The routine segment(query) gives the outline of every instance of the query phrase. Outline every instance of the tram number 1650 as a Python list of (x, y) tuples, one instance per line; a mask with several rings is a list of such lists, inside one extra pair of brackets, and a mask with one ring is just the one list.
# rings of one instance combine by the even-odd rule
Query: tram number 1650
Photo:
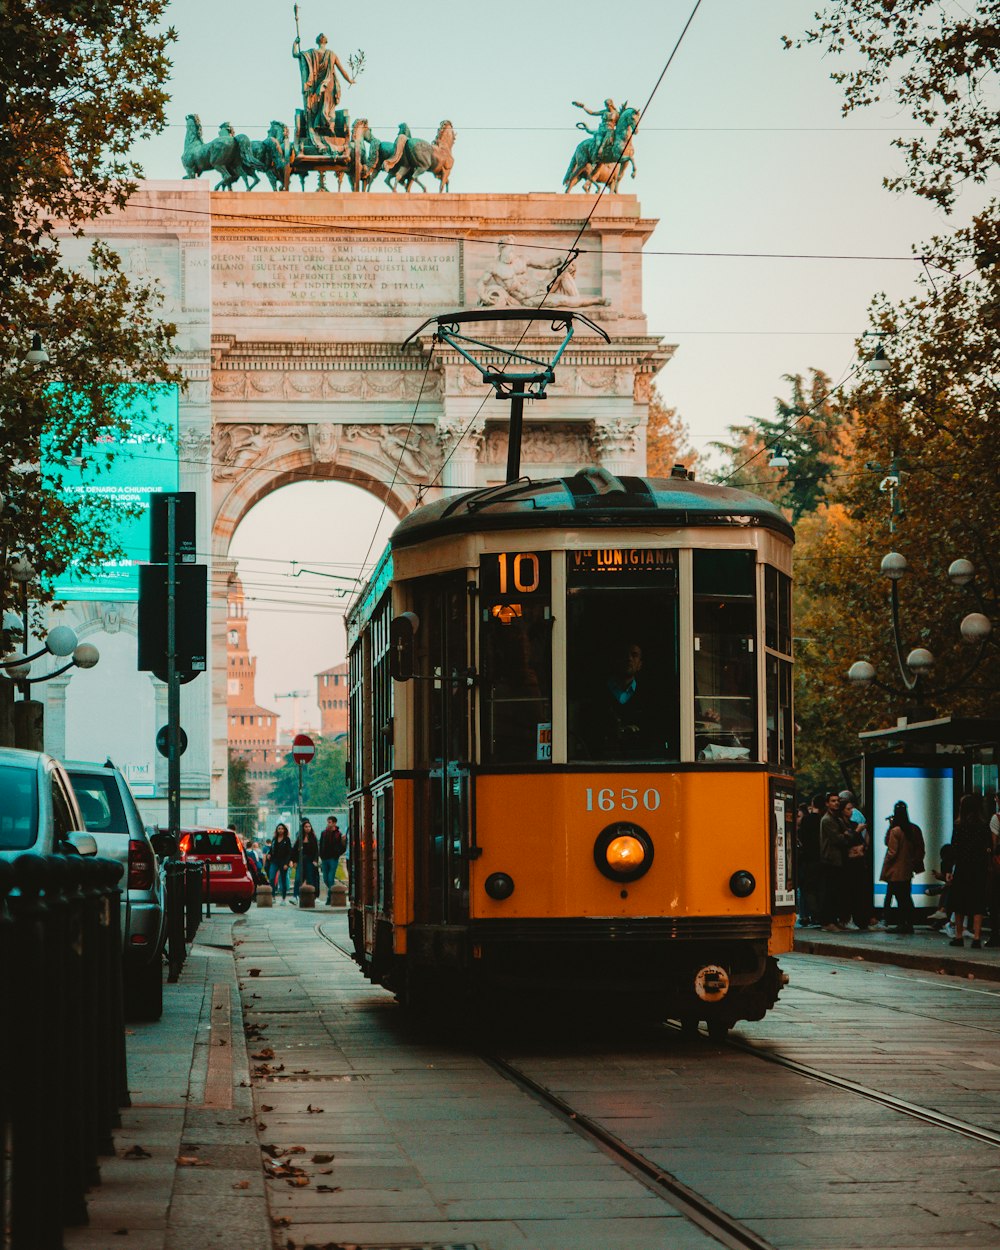
[(660, 807), (661, 799), (659, 791), (653, 787), (640, 792), (638, 788), (624, 787), (617, 791), (612, 788), (603, 788), (595, 790), (589, 786), (586, 790), (586, 811), (598, 810), (608, 812), (620, 809), (626, 811), (634, 811), (641, 807), (648, 811), (655, 811)]

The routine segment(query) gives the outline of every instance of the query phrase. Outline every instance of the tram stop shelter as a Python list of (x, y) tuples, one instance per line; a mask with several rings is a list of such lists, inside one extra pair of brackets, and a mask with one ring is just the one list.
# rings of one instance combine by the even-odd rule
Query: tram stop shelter
[(977, 793), (990, 800), (997, 794), (1000, 753), (1000, 717), (973, 718), (951, 715), (912, 722), (903, 717), (892, 727), (861, 732), (862, 756), (848, 763), (862, 766), (861, 806), (869, 821), (876, 867), (875, 894), (884, 893), (884, 886), (878, 881), (879, 851), (895, 801), (906, 801), (912, 820), (924, 830), (926, 872), (913, 880), (913, 900), (918, 907), (931, 907), (940, 888), (932, 872), (939, 867), (941, 847), (950, 840), (960, 797), (966, 793)]

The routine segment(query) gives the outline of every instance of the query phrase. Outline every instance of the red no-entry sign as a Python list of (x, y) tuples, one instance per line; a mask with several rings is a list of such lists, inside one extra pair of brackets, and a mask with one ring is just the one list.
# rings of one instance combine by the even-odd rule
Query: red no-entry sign
[(313, 759), (315, 752), (315, 746), (313, 741), (307, 734), (299, 734), (294, 737), (292, 745), (292, 753), (296, 762), (301, 765), (309, 762)]

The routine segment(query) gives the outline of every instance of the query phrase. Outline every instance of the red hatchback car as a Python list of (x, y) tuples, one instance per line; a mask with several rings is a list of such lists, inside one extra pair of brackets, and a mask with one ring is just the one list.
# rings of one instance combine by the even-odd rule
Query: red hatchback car
[(235, 913), (243, 913), (249, 910), (255, 895), (256, 886), (247, 861), (241, 839), (233, 830), (214, 828), (189, 828), (180, 830), (179, 851), (184, 860), (207, 862), (209, 875), (209, 897), (211, 904), (227, 904)]

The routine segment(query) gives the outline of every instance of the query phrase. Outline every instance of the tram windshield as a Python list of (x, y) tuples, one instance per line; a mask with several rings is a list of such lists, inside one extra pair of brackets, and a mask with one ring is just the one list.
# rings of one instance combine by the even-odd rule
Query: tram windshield
[(567, 559), (567, 650), (568, 758), (572, 761), (623, 761), (678, 760), (680, 755), (676, 552), (657, 549), (612, 549), (570, 552)]

